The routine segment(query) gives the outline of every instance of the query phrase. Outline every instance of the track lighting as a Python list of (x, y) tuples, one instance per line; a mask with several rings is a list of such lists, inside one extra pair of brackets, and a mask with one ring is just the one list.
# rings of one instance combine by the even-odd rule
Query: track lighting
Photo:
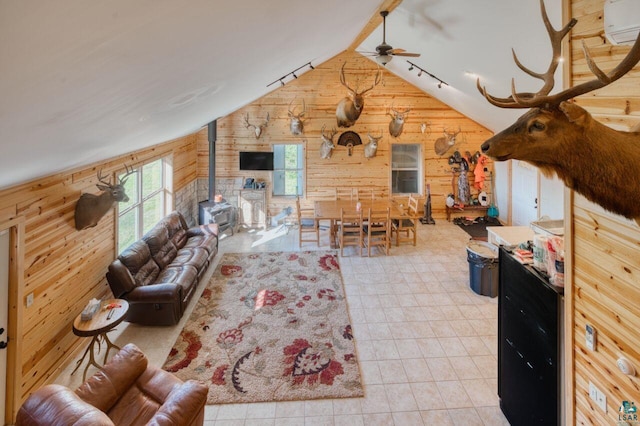
[(449, 84), (429, 72), (417, 65), (407, 60), (407, 62), (410, 65), (409, 70), (410, 71), (416, 68), (419, 70), (417, 76), (421, 77), (423, 73), (438, 81), (438, 88), (442, 88), (442, 84), (447, 85)]
[(300, 70), (307, 66), (312, 70), (316, 69), (315, 68), (310, 62), (307, 63), (301, 66), (286, 74), (278, 79), (267, 85), (267, 87), (269, 87), (279, 81), (281, 84), (281, 86), (284, 86), (285, 84), (284, 80), (289, 76), (291, 76), (295, 79), (299, 78), (298, 77), (295, 73)]

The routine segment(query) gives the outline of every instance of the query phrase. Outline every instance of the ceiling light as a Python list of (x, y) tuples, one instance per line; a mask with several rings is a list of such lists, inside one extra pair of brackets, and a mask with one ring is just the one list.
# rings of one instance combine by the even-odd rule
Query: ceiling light
[(441, 89), (442, 87), (442, 82), (439, 82), (438, 84), (438, 88)]
[(285, 84), (282, 80), (281, 78), (280, 80), (281, 86), (284, 86)]
[(408, 70), (411, 71), (415, 68), (414, 67), (413, 64), (411, 64)]
[(418, 77), (420, 77), (422, 75), (423, 71), (421, 68), (420, 71), (418, 73)]
[(392, 56), (390, 55), (385, 55), (380, 55), (376, 56), (376, 60), (379, 64), (384, 66), (392, 60)]
[(294, 73), (292, 73), (292, 74), (295, 80), (296, 79), (298, 78), (296, 74)]

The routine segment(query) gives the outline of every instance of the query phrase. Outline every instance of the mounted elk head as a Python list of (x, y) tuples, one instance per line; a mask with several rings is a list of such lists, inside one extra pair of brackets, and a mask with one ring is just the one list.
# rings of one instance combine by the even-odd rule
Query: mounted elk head
[(391, 112), (393, 113), (388, 113), (392, 118), (389, 124), (389, 133), (394, 137), (399, 137), (403, 131), (403, 127), (405, 120), (409, 113), (411, 109), (407, 109), (402, 112), (397, 111), (391, 107)]
[(596, 65), (584, 43), (583, 48), (586, 62), (596, 78), (550, 96), (554, 83), (554, 73), (559, 63), (561, 50), (561, 41), (578, 22), (574, 19), (558, 32), (549, 22), (543, 0), (540, 0), (542, 16), (552, 43), (553, 55), (550, 66), (545, 73), (536, 73), (523, 66), (514, 54), (514, 60), (520, 69), (530, 75), (543, 81), (545, 85), (536, 93), (517, 93), (512, 80), (512, 95), (506, 98), (497, 98), (487, 93), (478, 80), (477, 87), (490, 103), (501, 108), (532, 108), (512, 125), (483, 143), (482, 152), (498, 161), (513, 159), (526, 161), (536, 166), (546, 175), (556, 174), (569, 187), (607, 210), (635, 220), (640, 224), (640, 203), (636, 200), (640, 192), (640, 132), (622, 132), (614, 130), (598, 122), (583, 108), (567, 101), (575, 97), (606, 86), (629, 72), (640, 60), (640, 34), (626, 57), (611, 72), (605, 73)]
[(303, 109), (299, 114), (295, 115), (295, 106), (292, 111), (291, 107), (292, 101), (289, 106), (288, 113), (290, 120), (290, 131), (292, 135), (302, 135), (304, 130), (304, 125), (302, 117), (303, 117), (306, 111), (306, 107), (304, 100), (302, 101)]
[(109, 181), (104, 181), (105, 177), (101, 173), (99, 169), (97, 176), (100, 183), (95, 185), (103, 192), (98, 195), (83, 193), (80, 197), (76, 204), (75, 211), (75, 226), (77, 230), (82, 230), (87, 228), (96, 226), (98, 222), (106, 213), (111, 208), (115, 202), (128, 202), (129, 199), (125, 192), (124, 187), (129, 175), (136, 172), (125, 165), (126, 172), (125, 176), (119, 179), (119, 183), (111, 185)]
[(250, 123), (249, 120), (249, 113), (247, 113), (244, 119), (245, 123), (245, 124), (246, 129), (253, 128), (255, 135), (255, 139), (259, 139), (262, 134), (264, 130), (267, 126), (269, 122), (270, 118), (269, 113), (267, 113), (266, 120), (261, 124), (256, 126), (256, 125)]
[(454, 146), (457, 140), (457, 135), (461, 132), (461, 128), (459, 126), (459, 131), (451, 133), (446, 131), (446, 129), (443, 129), (443, 136), (436, 140), (434, 145), (434, 149), (437, 154), (441, 156), (445, 154), (450, 148)]
[(364, 106), (364, 95), (369, 91), (379, 84), (382, 78), (382, 71), (378, 70), (375, 77), (373, 85), (366, 89), (360, 92), (349, 87), (345, 80), (344, 71), (345, 64), (341, 67), (340, 78), (340, 82), (348, 89), (348, 96), (342, 99), (339, 103), (336, 109), (337, 127), (350, 127), (356, 122), (360, 115)]
[(325, 135), (324, 131), (325, 129), (325, 125), (322, 126), (321, 133), (322, 143), (320, 149), (320, 154), (322, 159), (328, 159), (331, 157), (332, 151), (335, 147), (333, 140), (333, 138), (337, 132), (337, 131), (334, 127), (329, 135)]
[(378, 142), (383, 136), (382, 131), (380, 135), (381, 136), (375, 137), (368, 133), (367, 135), (369, 139), (369, 141), (364, 147), (364, 154), (365, 158), (371, 158), (375, 157), (377, 151), (378, 143)]

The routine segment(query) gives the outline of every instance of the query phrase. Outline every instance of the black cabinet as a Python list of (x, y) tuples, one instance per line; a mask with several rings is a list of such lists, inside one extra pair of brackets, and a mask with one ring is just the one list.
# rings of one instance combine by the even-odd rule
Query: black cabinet
[(500, 248), (499, 265), (498, 354), (498, 391), (501, 409), (512, 426), (525, 425), (560, 425), (562, 420), (561, 366), (562, 362), (562, 302), (563, 288), (551, 285), (546, 278), (530, 266), (522, 264), (503, 248)]

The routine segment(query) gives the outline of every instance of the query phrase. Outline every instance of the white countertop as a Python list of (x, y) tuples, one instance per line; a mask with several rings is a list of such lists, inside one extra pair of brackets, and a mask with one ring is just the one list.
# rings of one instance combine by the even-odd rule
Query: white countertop
[(534, 239), (534, 231), (528, 226), (495, 226), (493, 227), (487, 227), (488, 237), (488, 242), (500, 246), (498, 245), (514, 246)]

